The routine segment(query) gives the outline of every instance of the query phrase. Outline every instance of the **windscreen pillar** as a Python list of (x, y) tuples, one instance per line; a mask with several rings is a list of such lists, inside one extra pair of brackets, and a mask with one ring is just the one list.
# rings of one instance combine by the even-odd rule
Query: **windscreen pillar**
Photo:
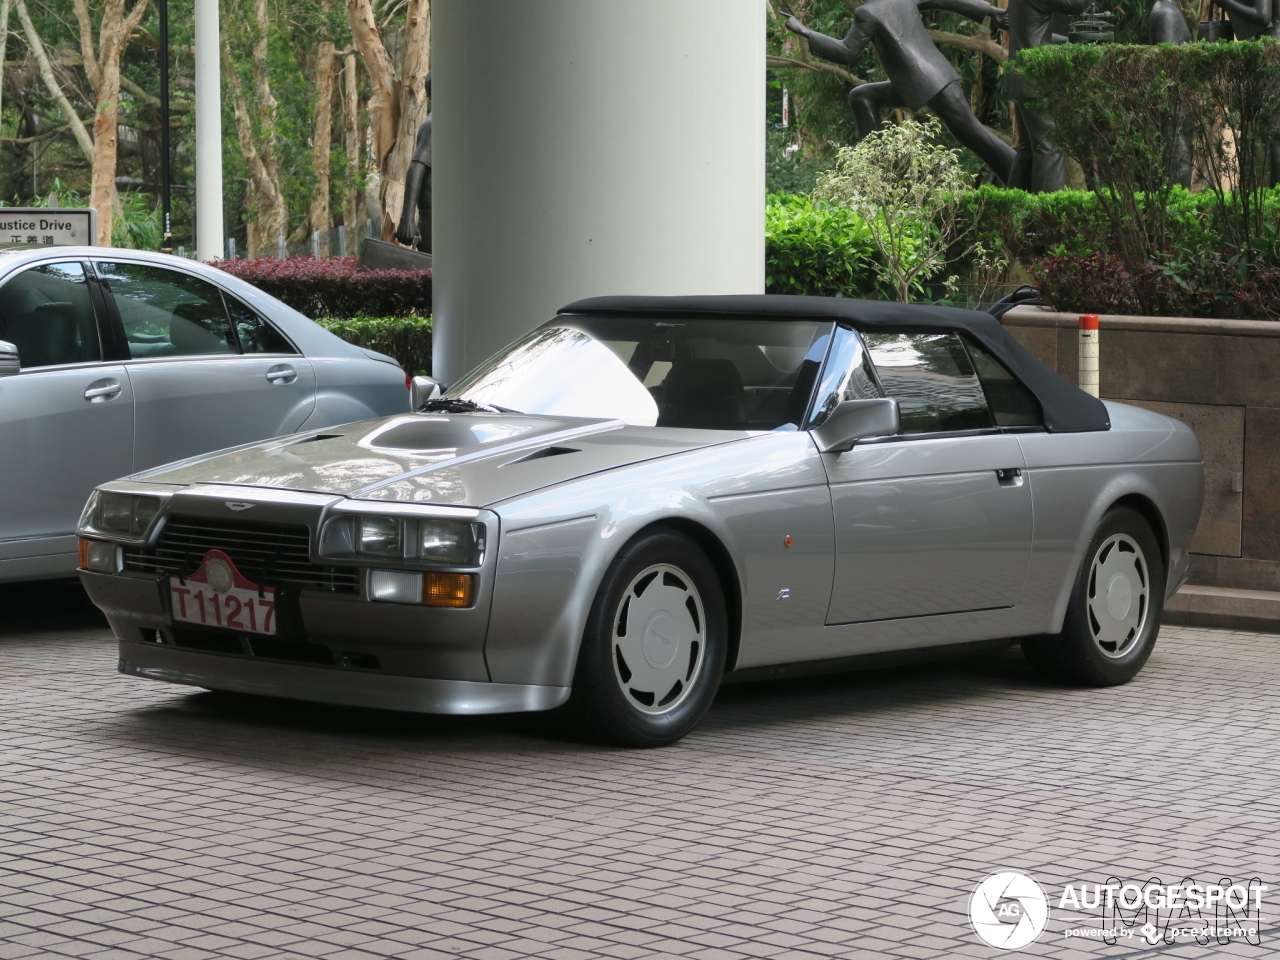
[(764, 1), (756, 0), (435, 0), (432, 6), (433, 218), (433, 374), (450, 382), (572, 301), (596, 295), (761, 293), (764, 280)]

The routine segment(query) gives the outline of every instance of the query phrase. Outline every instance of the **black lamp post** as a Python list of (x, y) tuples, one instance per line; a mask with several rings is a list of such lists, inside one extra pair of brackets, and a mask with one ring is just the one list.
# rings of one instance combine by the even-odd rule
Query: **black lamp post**
[(160, 106), (160, 175), (162, 218), (162, 232), (161, 251), (172, 253), (172, 230), (170, 186), (171, 174), (169, 67), (168, 15), (168, 0), (157, 0), (159, 16), (159, 44)]

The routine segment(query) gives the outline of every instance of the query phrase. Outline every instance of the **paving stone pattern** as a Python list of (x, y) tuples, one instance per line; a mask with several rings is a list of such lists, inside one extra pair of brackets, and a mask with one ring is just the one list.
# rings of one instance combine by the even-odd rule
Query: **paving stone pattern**
[(1280, 882), (1280, 636), (1168, 627), (1146, 672), (1133, 685), (1105, 690), (1060, 689), (1035, 681), (1015, 651), (941, 664), (727, 688), (693, 737), (657, 752), (608, 749), (560, 739), (535, 716), (448, 720), (219, 695), (117, 676), (114, 645), (96, 625), (50, 631), (38, 623), (0, 629), (0, 957), (130, 958), (493, 958), (988, 957), (1275, 956), (1280, 942), (1264, 918), (1262, 945), (1145, 947), (1137, 938), (1113, 946), (1063, 937), (1068, 923), (1054, 915), (1040, 941), (1016, 955), (980, 943), (967, 921), (968, 897), (980, 879), (1000, 869), (1027, 871), (1055, 898), (1065, 883), (1230, 878)]

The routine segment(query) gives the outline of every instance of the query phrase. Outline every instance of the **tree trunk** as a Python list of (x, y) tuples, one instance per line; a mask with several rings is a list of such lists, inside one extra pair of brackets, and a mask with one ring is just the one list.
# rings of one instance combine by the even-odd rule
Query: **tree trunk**
[(361, 149), (357, 63), (355, 53), (348, 52), (344, 59), (344, 88), (343, 93), (345, 130), (344, 134), (348, 169), (348, 193), (344, 210), (344, 217), (350, 249), (354, 250), (362, 234), (356, 234), (357, 228), (362, 228), (367, 215), (363, 212), (362, 191), (360, 187), (361, 159)]
[(315, 194), (311, 203), (309, 216), (311, 231), (321, 231), (321, 256), (329, 256), (328, 241), (330, 226), (330, 192), (331, 186), (329, 165), (330, 157), (335, 56), (335, 45), (328, 40), (318, 43), (315, 76), (316, 96), (314, 112), (312, 165), (316, 180)]
[(387, 156), (393, 147), (399, 122), (400, 82), (383, 42), (374, 14), (372, 0), (345, 0), (355, 46), (362, 59), (370, 81), (369, 107), (372, 133), (372, 152), (375, 167), (381, 172)]
[(430, 43), (430, 0), (407, 0), (403, 70), (396, 74), (374, 17), (372, 0), (346, 0), (354, 41), (369, 73), (371, 89), (369, 108), (371, 117), (373, 160), (380, 177), (381, 235), (384, 240), (391, 240), (399, 220), (404, 192), (404, 178), (411, 160), (418, 130), (427, 113), (428, 104), (425, 92), (425, 79), (429, 69)]
[(262, 256), (262, 251), (274, 252), (278, 237), (284, 235), (287, 228), (287, 215), (277, 179), (272, 176), (258, 148), (253, 121), (246, 101), (242, 82), (224, 44), (222, 52), (223, 72), (230, 94), (238, 139), (250, 177), (254, 210), (254, 216), (245, 218), (255, 220), (255, 230), (247, 232), (247, 256), (252, 257)]
[[(288, 229), (288, 211), (282, 193), (275, 147), (276, 139), (277, 102), (272, 93), (267, 69), (270, 19), (267, 0), (254, 0), (254, 13), (256, 28), (252, 59), (257, 119), (257, 149), (263, 182), (259, 188), (258, 211), (259, 242), (269, 247), (277, 236), (284, 235)], [(249, 256), (258, 255), (256, 251)]]
[(430, 0), (408, 0), (404, 63), (401, 73), (399, 118), (395, 140), (381, 168), (382, 238), (391, 239), (399, 222), (403, 205), (406, 174), (415, 148), (417, 133), (430, 108), (425, 87), (430, 65)]
[(60, 86), (42, 41), (34, 26), (24, 0), (16, 0), (16, 9), (29, 46), (36, 60), (40, 75), (49, 93), (70, 125), (76, 140), (87, 161), (93, 162), (94, 149), (91, 137)]

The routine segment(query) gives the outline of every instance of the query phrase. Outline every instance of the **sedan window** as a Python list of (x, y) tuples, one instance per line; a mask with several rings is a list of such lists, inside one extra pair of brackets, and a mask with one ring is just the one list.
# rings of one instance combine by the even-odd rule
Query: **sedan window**
[(235, 342), (219, 290), (210, 283), (184, 273), (142, 264), (118, 262), (98, 264), (100, 272), (117, 305), (132, 359), (237, 353)]
[(930, 333), (866, 333), (864, 339), (886, 395), (899, 401), (902, 434), (961, 431), (993, 427), (993, 422), (980, 381), (959, 335)]
[(281, 333), (249, 307), (235, 298), (224, 292), (223, 296), (242, 350), (245, 354), (272, 353), (296, 354), (298, 352)]
[(562, 318), (536, 330), (480, 367), (449, 391), (448, 397), (495, 408), (537, 414), (621, 419), (634, 424), (711, 429), (742, 430), (797, 429), (804, 418), (833, 325), (825, 322), (688, 319), (672, 320), (621, 318)]
[(0, 339), (16, 344), (22, 368), (38, 367), (101, 360), (101, 352), (94, 312), (83, 267), (78, 261), (43, 265), (27, 270), (6, 282), (0, 290)]

